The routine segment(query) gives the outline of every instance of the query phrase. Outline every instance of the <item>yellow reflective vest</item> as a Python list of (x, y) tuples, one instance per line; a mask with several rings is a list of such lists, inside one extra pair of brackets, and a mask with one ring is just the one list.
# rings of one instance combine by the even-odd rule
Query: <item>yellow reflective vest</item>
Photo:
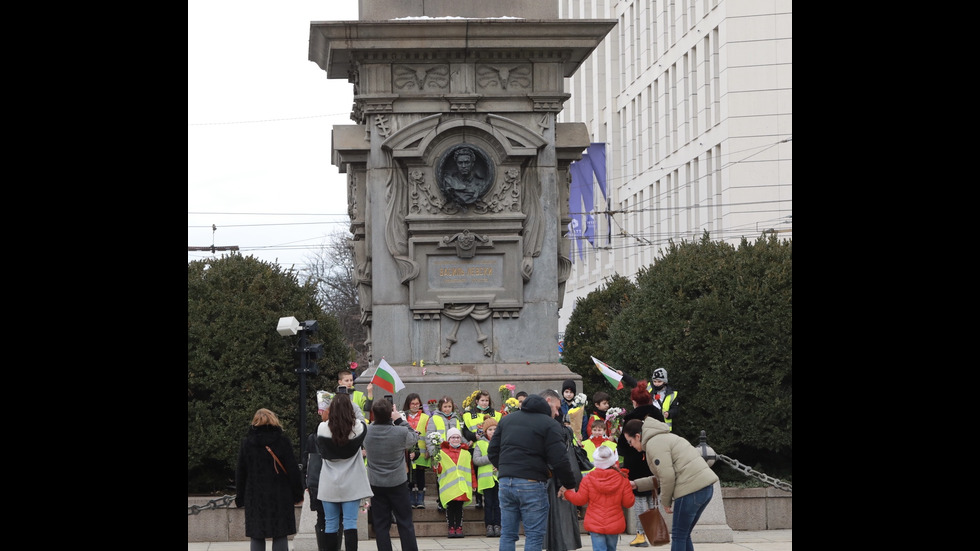
[[(476, 467), (477, 477), (477, 491), (482, 494), (484, 490), (494, 487), (497, 483), (498, 477), (494, 470), (494, 466), (490, 464)], [(489, 442), (485, 439), (479, 439), (476, 444), (480, 451), (482, 456), (487, 456)]]
[(492, 416), (499, 423), (502, 417), (501, 412), (488, 409), (486, 413), (482, 413), (475, 409), (468, 412), (464, 412), (463, 416), (463, 422), (467, 429), (474, 434), (476, 434), (479, 427), (484, 421), (488, 417)]
[(412, 462), (413, 468), (418, 466), (427, 467), (431, 465), (429, 457), (425, 457), (426, 443), (425, 444), (426, 428), (428, 423), (429, 417), (424, 411), (420, 411), (418, 423), (415, 430), (419, 433), (418, 447), (419, 451), (416, 458)]
[[(663, 403), (661, 406), (661, 411), (665, 413), (669, 411), (670, 406), (677, 396), (677, 391), (675, 390), (665, 396)], [(665, 417), (665, 422), (668, 426), (668, 430), (672, 432), (672, 418)], [(655, 393), (651, 383), (648, 383), (647, 391), (654, 395)]]
[(438, 476), (439, 498), (442, 506), (446, 507), (449, 502), (462, 495), (467, 496), (464, 505), (472, 501), (472, 457), (469, 451), (465, 449), (460, 449), (458, 460), (455, 464), (447, 452), (441, 450), (439, 461), (441, 468), (441, 472)]
[[(596, 444), (590, 439), (583, 441), (582, 447), (588, 454), (590, 461), (594, 461), (593, 454), (596, 449)], [(617, 442), (607, 439), (600, 445), (609, 447), (613, 450), (617, 450)], [(582, 475), (595, 469), (593, 469), (582, 471)], [(620, 458), (620, 463), (622, 462), (622, 458)]]

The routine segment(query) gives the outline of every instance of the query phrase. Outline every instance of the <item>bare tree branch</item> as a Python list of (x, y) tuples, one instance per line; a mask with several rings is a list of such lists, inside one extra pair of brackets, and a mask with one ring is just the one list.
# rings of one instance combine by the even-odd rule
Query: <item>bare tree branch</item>
[(367, 338), (366, 328), (360, 324), (360, 311), (359, 298), (355, 274), (355, 263), (350, 233), (338, 231), (328, 236), (326, 241), (313, 256), (307, 258), (308, 263), (309, 277), (315, 282), (318, 294), (327, 312), (335, 316), (339, 323), (348, 346), (355, 352), (357, 362), (362, 365), (367, 365), (367, 347), (364, 343)]

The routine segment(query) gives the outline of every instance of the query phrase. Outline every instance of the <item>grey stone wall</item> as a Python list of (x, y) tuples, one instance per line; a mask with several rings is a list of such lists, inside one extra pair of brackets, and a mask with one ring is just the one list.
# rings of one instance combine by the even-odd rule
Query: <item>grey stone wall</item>
[[(725, 517), (732, 530), (745, 531), (792, 529), (792, 494), (775, 488), (722, 488)], [(196, 515), (188, 515), (188, 542), (202, 542), (243, 541), (247, 540), (244, 534), (244, 510), (233, 508), (206, 509)], [(212, 498), (204, 497), (188, 497), (188, 505), (204, 506)], [(302, 511), (297, 507), (297, 527), (299, 528)], [(634, 534), (636, 529), (628, 527), (627, 533)], [(304, 502), (303, 508), (309, 508)]]

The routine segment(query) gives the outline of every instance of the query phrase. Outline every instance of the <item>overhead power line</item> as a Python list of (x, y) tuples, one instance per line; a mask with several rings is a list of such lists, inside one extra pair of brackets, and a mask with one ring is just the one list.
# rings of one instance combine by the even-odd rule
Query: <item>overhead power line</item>
[(213, 254), (217, 251), (238, 251), (240, 247), (236, 246), (215, 246), (211, 246), (199, 247), (192, 246), (188, 246), (188, 251), (209, 251)]

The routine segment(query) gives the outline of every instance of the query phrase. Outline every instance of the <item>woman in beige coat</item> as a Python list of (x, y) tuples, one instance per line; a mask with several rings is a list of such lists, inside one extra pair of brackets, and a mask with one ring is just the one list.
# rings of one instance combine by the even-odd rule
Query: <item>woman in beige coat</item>
[(628, 421), (623, 429), (623, 434), (631, 447), (646, 454), (646, 459), (653, 476), (638, 479), (630, 482), (634, 489), (646, 491), (654, 489), (654, 477), (659, 478), (661, 490), (660, 497), (666, 513), (673, 513), (671, 532), (671, 551), (694, 551), (691, 532), (713, 496), (714, 484), (720, 480), (700, 454), (699, 450), (682, 437), (672, 433), (665, 423), (650, 416), (642, 421), (635, 419)]

